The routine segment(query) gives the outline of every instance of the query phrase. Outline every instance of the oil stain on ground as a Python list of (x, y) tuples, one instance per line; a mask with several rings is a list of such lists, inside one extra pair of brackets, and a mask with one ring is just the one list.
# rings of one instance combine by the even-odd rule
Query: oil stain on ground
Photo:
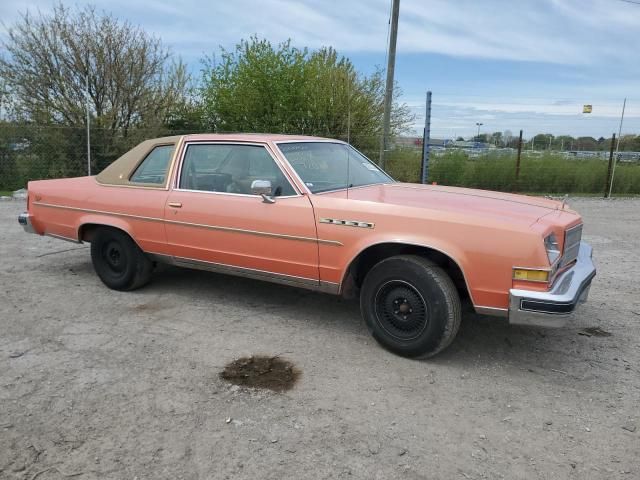
[(263, 389), (267, 389), (278, 392), (282, 392), (291, 389), (300, 377), (301, 372), (290, 362), (277, 356), (252, 356), (240, 358), (229, 363), (221, 373), (219, 377), (233, 384), (241, 386)]

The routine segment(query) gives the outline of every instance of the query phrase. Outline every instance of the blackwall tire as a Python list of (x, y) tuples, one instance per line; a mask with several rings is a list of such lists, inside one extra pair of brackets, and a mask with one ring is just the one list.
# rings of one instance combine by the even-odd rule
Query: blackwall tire
[(128, 234), (117, 229), (104, 227), (96, 230), (91, 241), (91, 252), (92, 262), (96, 273), (105, 285), (113, 290), (128, 291), (142, 287), (150, 281), (153, 268), (153, 264), (131, 238)]
[(388, 258), (375, 265), (368, 273), (361, 288), (360, 305), (364, 320), (373, 337), (385, 348), (399, 355), (414, 358), (426, 358), (434, 356), (449, 346), (458, 332), (461, 320), (461, 306), (457, 289), (449, 276), (439, 267), (428, 259), (414, 255), (401, 255)]

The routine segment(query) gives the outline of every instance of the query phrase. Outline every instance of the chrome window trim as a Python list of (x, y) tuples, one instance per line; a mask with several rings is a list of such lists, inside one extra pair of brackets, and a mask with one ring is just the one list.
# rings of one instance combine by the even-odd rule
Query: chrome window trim
[[(227, 192), (207, 191), (203, 190), (187, 189), (176, 188), (172, 191), (180, 192), (201, 193), (208, 194), (223, 195), (243, 197), (261, 198), (261, 195), (247, 194), (237, 193), (231, 192)], [(303, 195), (289, 195), (285, 196), (278, 196), (273, 198), (278, 200), (280, 199), (284, 199), (301, 197)]]
[(228, 140), (205, 140), (201, 141), (193, 140), (188, 140), (183, 143), (178, 161), (178, 166), (175, 177), (171, 183), (172, 190), (186, 192), (207, 193), (211, 193), (227, 195), (237, 195), (253, 197), (260, 197), (260, 195), (246, 194), (241, 194), (229, 192), (213, 192), (202, 190), (184, 189), (180, 187), (180, 182), (184, 160), (189, 146), (192, 145), (221, 145), (244, 146), (256, 146), (264, 148), (293, 190), (296, 194), (292, 195), (273, 197), (278, 199), (283, 198), (289, 198), (303, 196), (287, 172), (283, 169), (279, 160), (270, 148), (268, 142)]
[[(153, 145), (131, 171), (127, 180), (131, 186), (141, 185), (147, 188), (161, 188), (165, 189), (170, 181), (171, 171), (180, 142), (168, 143), (160, 143)], [(132, 180), (132, 179), (148, 157), (158, 148), (168, 147), (172, 145), (173, 150), (167, 164), (167, 167), (165, 173), (165, 177), (162, 183), (158, 183), (157, 187), (153, 186), (148, 182), (137, 182)]]
[(321, 244), (339, 246), (343, 246), (342, 242), (335, 240), (328, 240), (317, 238), (274, 233), (237, 228), (194, 223), (169, 220), (162, 218), (141, 216), (123, 213), (103, 211), (83, 208), (44, 203), (45, 202), (32, 202), (36, 205), (51, 208), (56, 208), (82, 212), (100, 214), (149, 221), (202, 228), (214, 230), (239, 233), (298, 241), (314, 242)]
[[(375, 185), (380, 185), (398, 183), (397, 181), (390, 176), (387, 172), (382, 169), (364, 154), (350, 144), (341, 140), (331, 139), (315, 139), (313, 140), (290, 140), (274, 141), (273, 143), (282, 157), (287, 163), (293, 172), (297, 179), (310, 195), (320, 195), (328, 193), (332, 193), (360, 188), (369, 187)], [(385, 175), (389, 178), (390, 182), (379, 182), (370, 184), (351, 187), (341, 187), (339, 188), (315, 193), (311, 191), (304, 181), (300, 177), (295, 169), (291, 164), (284, 153), (279, 147), (279, 144), (290, 144), (292, 143), (332, 143), (344, 145), (354, 150), (365, 158), (374, 165)]]

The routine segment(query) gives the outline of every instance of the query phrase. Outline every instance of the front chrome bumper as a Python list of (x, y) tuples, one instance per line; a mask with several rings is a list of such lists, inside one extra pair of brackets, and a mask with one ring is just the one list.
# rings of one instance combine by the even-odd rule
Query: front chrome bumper
[(19, 224), (23, 226), (24, 231), (28, 233), (36, 233), (36, 232), (32, 224), (31, 219), (32, 216), (28, 213), (23, 213), (18, 216), (18, 220)]
[(517, 289), (510, 289), (509, 316), (509, 323), (513, 324), (548, 327), (562, 327), (578, 304), (587, 301), (590, 284), (596, 273), (595, 267), (592, 260), (592, 248), (587, 244), (581, 241), (576, 263), (572, 267), (558, 275), (551, 289), (545, 292)]

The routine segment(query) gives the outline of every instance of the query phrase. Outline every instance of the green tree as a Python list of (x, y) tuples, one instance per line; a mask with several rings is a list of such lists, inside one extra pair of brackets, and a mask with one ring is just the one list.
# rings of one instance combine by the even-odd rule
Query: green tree
[(503, 137), (503, 133), (501, 132), (494, 132), (489, 139), (491, 144), (498, 146), (502, 146)]
[(570, 149), (574, 141), (573, 137), (566, 135), (556, 136), (553, 143), (554, 149), (561, 151), (566, 151)]
[(144, 136), (151, 136), (160, 130), (172, 111), (184, 101), (189, 77), (183, 63), (174, 61), (159, 39), (128, 23), (119, 21), (111, 15), (97, 11), (92, 6), (71, 10), (59, 3), (50, 14), (25, 14), (10, 28), (1, 45), (6, 54), (0, 58), (0, 76), (6, 83), (17, 112), (23, 121), (46, 125), (85, 128), (87, 97), (95, 135), (101, 142), (93, 156), (98, 158), (98, 168), (103, 167), (133, 143), (126, 140), (133, 130), (140, 128), (149, 129)]
[(539, 150), (548, 150), (552, 145), (554, 136), (551, 134), (538, 134), (533, 138), (534, 145), (534, 149)]
[[(640, 151), (640, 136), (632, 135), (622, 135), (620, 139), (620, 151)], [(608, 141), (606, 145), (609, 145)]]
[[(243, 40), (232, 50), (221, 49), (220, 55), (205, 58), (201, 91), (204, 124), (213, 131), (244, 131), (317, 135), (347, 139), (371, 155), (378, 150), (382, 129), (384, 82), (382, 72), (378, 70), (369, 76), (359, 75), (351, 62), (331, 48), (324, 48), (314, 51), (293, 47), (289, 41), (274, 45), (253, 35), (249, 40)], [(397, 102), (400, 95), (396, 92), (392, 114), (391, 131), (393, 136), (407, 130), (413, 118), (406, 106)]]
[[(596, 139), (592, 137), (580, 137), (575, 140), (574, 145), (574, 150), (589, 151), (598, 151), (598, 143)], [(605, 143), (609, 144), (608, 142)]]

